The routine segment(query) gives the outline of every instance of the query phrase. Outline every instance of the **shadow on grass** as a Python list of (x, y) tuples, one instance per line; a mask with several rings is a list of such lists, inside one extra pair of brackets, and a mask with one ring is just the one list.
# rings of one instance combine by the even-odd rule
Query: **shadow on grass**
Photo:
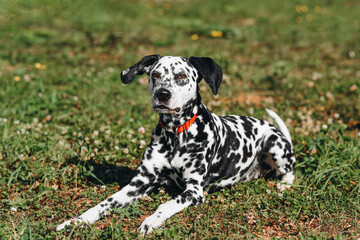
[(135, 174), (135, 170), (133, 170), (127, 167), (121, 166), (117, 166), (113, 164), (108, 163), (104, 161), (101, 162), (95, 159), (91, 159), (86, 161), (82, 160), (77, 156), (66, 159), (66, 164), (73, 164), (77, 166), (81, 169), (81, 174), (90, 182), (97, 184), (108, 185), (106, 184), (118, 183), (122, 187), (129, 183)]
[[(121, 188), (127, 185), (135, 175), (136, 171), (128, 167), (121, 166), (117, 166), (106, 162), (100, 162), (95, 159), (91, 159), (87, 161), (81, 160), (77, 156), (67, 159), (66, 163), (76, 165), (81, 168), (81, 173), (87, 180), (87, 181), (97, 185), (105, 185), (112, 184), (116, 182)], [(162, 186), (165, 191), (173, 197), (179, 195), (183, 190), (178, 187), (175, 182), (170, 181), (163, 185), (156, 185), (151, 193), (157, 194)]]

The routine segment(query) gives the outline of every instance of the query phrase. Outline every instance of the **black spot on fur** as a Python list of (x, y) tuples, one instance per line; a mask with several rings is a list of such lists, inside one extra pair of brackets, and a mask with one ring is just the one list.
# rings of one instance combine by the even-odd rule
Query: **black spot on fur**
[(251, 157), (253, 153), (252, 154), (252, 149), (250, 148), (248, 149), (247, 145), (244, 144), (243, 149), (243, 155), (242, 162), (245, 163), (247, 162), (249, 157)]
[(245, 136), (249, 139), (254, 138), (253, 131), (253, 123), (252, 118), (248, 117), (241, 117), (241, 120), (244, 122), (242, 123), (244, 130)]
[(138, 179), (137, 180), (130, 183), (129, 185), (132, 186), (139, 188), (140, 187), (145, 184), (144, 183), (142, 180)]
[(271, 148), (276, 144), (274, 143), (278, 140), (278, 136), (277, 136), (273, 134), (274, 135), (272, 135), (267, 139), (264, 149), (265, 152), (269, 152)]
[(197, 185), (200, 183), (196, 180), (194, 179), (189, 179), (187, 182), (188, 184)]
[(185, 168), (190, 168), (192, 166), (192, 162), (190, 161), (185, 164)]

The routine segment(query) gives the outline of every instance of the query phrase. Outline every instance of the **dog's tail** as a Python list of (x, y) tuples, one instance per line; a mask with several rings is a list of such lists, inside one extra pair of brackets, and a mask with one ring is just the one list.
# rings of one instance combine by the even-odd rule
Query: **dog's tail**
[(266, 110), (269, 116), (273, 119), (274, 119), (280, 130), (284, 135), (291, 145), (292, 146), (293, 146), (290, 134), (287, 127), (286, 126), (284, 122), (278, 115), (278, 114), (271, 110), (266, 108)]

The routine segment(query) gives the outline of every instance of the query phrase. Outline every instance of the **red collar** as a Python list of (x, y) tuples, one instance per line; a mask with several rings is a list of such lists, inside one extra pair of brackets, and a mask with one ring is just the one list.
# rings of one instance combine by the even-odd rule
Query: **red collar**
[[(176, 132), (177, 134), (181, 134), (180, 133), (185, 131), (189, 129), (192, 124), (193, 124), (197, 117), (198, 115), (198, 111), (191, 119), (187, 121), (182, 125), (178, 127), (174, 127), (174, 132)], [(161, 127), (166, 128), (162, 123), (163, 122), (159, 121)]]

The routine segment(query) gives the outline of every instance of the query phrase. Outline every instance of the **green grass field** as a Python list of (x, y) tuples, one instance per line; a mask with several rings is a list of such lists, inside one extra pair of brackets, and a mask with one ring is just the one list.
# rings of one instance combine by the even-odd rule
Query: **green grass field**
[[(0, 0), (0, 239), (135, 239), (141, 237), (137, 229), (143, 219), (154, 211), (159, 204), (170, 199), (170, 195), (162, 190), (128, 208), (115, 210), (111, 215), (86, 228), (74, 228), (55, 233), (54, 228), (65, 220), (77, 216), (123, 187), (131, 177), (140, 160), (158, 118), (152, 109), (145, 76), (125, 87), (119, 79), (120, 72), (150, 54), (212, 57), (224, 70), (224, 79), (217, 96), (213, 96), (209, 88), (201, 82), (203, 102), (218, 115), (232, 114), (249, 115), (269, 120), (264, 109), (273, 109), (284, 119), (291, 132), (297, 159), (294, 187), (281, 193), (275, 187), (276, 181), (259, 180), (238, 184), (229, 189), (208, 195), (204, 204), (186, 209), (169, 219), (162, 228), (150, 235), (149, 239), (267, 239), (275, 237), (298, 239), (360, 239), (360, 46), (360, 2), (355, 0), (241, 1), (232, 0), (220, 1), (155, 0), (115, 1), (55, 0)], [(143, 127), (146, 133), (138, 132)]]

